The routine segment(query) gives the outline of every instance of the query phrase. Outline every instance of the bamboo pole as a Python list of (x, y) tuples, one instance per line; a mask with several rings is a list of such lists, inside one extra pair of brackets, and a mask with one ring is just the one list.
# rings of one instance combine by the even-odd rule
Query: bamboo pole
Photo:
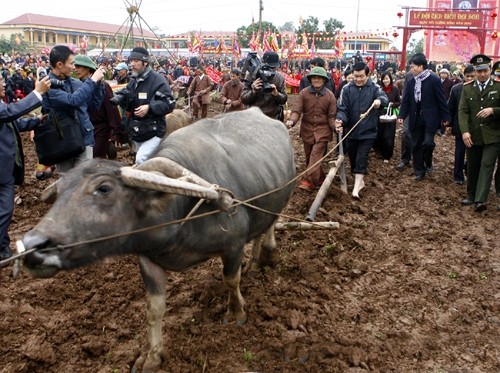
[(336, 174), (339, 169), (344, 162), (344, 156), (339, 154), (339, 158), (334, 162), (333, 161), (334, 166), (330, 169), (317, 194), (312, 204), (306, 217), (306, 221), (314, 221), (318, 210), (321, 205)]
[(283, 223), (276, 223), (275, 230), (279, 231), (288, 230), (324, 230), (339, 229), (340, 227), (339, 222), (309, 222), (311, 223), (305, 222), (287, 222)]

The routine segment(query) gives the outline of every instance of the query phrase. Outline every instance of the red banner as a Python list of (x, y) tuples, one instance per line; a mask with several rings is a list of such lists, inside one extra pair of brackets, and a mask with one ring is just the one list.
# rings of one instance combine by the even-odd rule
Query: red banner
[(300, 83), (300, 81), (291, 77), (286, 74), (281, 74), (284, 76), (286, 85), (288, 86), (295, 87), (299, 87)]
[(411, 10), (410, 15), (409, 26), (436, 26), (459, 27), (473, 27), (482, 28), (482, 17), (484, 16), (481, 12), (475, 11), (466, 12), (464, 11), (421, 11)]
[(207, 67), (206, 68), (206, 73), (211, 79), (215, 84), (219, 84), (219, 81), (220, 83), (222, 77), (222, 73), (221, 72), (216, 70), (210, 66), (209, 66)]

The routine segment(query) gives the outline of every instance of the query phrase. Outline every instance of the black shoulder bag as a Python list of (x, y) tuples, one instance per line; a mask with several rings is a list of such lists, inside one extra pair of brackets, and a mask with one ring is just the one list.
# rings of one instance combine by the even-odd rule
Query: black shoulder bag
[[(47, 92), (47, 97), (50, 107), (50, 115), (53, 122), (40, 125), (34, 129), (35, 133), (34, 140), (38, 157), (40, 163), (46, 165), (53, 165), (75, 157), (81, 154), (85, 149), (83, 138), (81, 132), (80, 126), (76, 118), (76, 114), (73, 110), (73, 116), (68, 116), (62, 119), (58, 118), (51, 104), (49, 96)], [(72, 85), (70, 81), (71, 93), (73, 93)]]

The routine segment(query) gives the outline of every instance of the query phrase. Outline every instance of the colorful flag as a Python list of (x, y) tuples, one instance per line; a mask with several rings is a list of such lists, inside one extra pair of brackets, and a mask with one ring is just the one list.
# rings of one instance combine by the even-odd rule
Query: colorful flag
[(271, 47), (274, 51), (278, 51), (280, 49), (279, 46), (277, 36), (275, 32), (273, 32), (271, 42)]
[(304, 54), (308, 57), (309, 55), (309, 49), (308, 45), (307, 36), (305, 32), (303, 32), (302, 36), (302, 40), (301, 47)]
[(340, 35), (336, 35), (333, 48), (338, 56), (338, 57), (343, 58), (344, 54), (344, 46), (342, 38)]
[(315, 57), (316, 53), (316, 49), (314, 35), (312, 41), (310, 48), (310, 55), (313, 57)]
[(216, 54), (224, 54), (227, 52), (227, 48), (225, 44), (224, 38), (221, 35), (218, 40), (216, 38), (216, 42), (215, 49)]
[(235, 58), (239, 59), (241, 55), (241, 49), (239, 44), (235, 36), (233, 39), (233, 44), (232, 53), (235, 57)]
[[(190, 51), (190, 52), (194, 53), (195, 52), (200, 52), (202, 48), (203, 39), (202, 39), (200, 34), (199, 36), (195, 34), (193, 37), (193, 40), (191, 44)], [(189, 43), (188, 46), (189, 48)]]
[(252, 51), (256, 51), (258, 48), (256, 42), (255, 36), (255, 32), (252, 32), (252, 36), (250, 42), (249, 40), (249, 45), (252, 50)]
[(268, 31), (264, 34), (263, 43), (263, 48), (264, 52), (273, 50), (271, 46), (272, 38), (269, 28)]

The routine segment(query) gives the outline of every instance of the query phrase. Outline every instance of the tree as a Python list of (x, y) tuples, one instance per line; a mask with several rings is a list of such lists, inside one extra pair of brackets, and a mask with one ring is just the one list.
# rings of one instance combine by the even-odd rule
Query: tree
[(262, 38), (263, 34), (269, 30), (272, 32), (280, 33), (279, 32), (278, 28), (269, 22), (263, 21), (261, 23), (261, 27), (260, 31), (258, 23), (253, 23), (248, 26), (242, 26), (237, 29), (237, 38), (242, 48), (249, 48), (249, 42), (251, 39), (253, 33), (255, 36), (260, 33), (260, 42), (262, 42)]
[(295, 28), (293, 22), (289, 21), (278, 28), (280, 32), (290, 32), (295, 30)]
[(337, 20), (333, 18), (329, 18), (328, 20), (323, 21), (323, 22), (325, 29), (326, 32), (335, 32), (344, 28), (345, 26), (342, 22)]
[(23, 35), (19, 33), (17, 34), (11, 34), (8, 40), (4, 35), (0, 36), (0, 53), (12, 54), (12, 52), (18, 52), (24, 55), (29, 52), (30, 47), (28, 43), (24, 39)]
[(301, 35), (303, 32), (310, 33), (315, 33), (319, 31), (320, 31), (318, 25), (319, 25), (319, 21), (317, 17), (310, 16), (305, 20), (304, 20), (297, 30), (296, 32)]
[(407, 61), (408, 61), (410, 57), (417, 53), (423, 53), (424, 49), (424, 38), (422, 37), (418, 39), (411, 39), (409, 43), (408, 44), (406, 53)]

